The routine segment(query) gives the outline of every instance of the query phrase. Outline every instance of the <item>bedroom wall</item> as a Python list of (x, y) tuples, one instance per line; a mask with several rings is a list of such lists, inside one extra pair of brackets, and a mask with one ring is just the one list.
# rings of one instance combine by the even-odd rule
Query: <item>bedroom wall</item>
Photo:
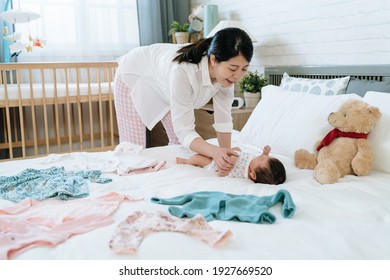
[(368, 64), (390, 64), (390, 0), (319, 0), (315, 1), (309, 0), (249, 0), (245, 1), (227, 0), (191, 0), (192, 8), (199, 4), (218, 4), (219, 19), (227, 19), (240, 20), (256, 38), (258, 42), (254, 43), (255, 49), (255, 55), (251, 64), (253, 68), (261, 69), (265, 66), (296, 65), (345, 65)]

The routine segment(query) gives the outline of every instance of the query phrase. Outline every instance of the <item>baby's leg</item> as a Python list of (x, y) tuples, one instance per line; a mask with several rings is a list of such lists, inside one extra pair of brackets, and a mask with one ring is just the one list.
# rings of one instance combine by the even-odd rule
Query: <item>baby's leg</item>
[(188, 164), (196, 166), (203, 167), (211, 163), (212, 159), (212, 158), (198, 154), (196, 154), (191, 157), (187, 159), (176, 157), (176, 163), (179, 164)]

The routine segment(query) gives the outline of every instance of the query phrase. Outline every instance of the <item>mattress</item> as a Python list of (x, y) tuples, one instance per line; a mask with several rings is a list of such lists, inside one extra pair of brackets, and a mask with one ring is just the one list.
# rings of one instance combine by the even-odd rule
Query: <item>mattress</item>
[[(346, 176), (334, 185), (320, 185), (313, 177), (312, 171), (297, 169), (291, 158), (277, 155), (287, 169), (287, 181), (281, 185), (256, 184), (247, 179), (218, 177), (214, 172), (198, 167), (175, 164), (175, 156), (188, 157), (192, 153), (182, 147), (172, 146), (144, 149), (138, 154), (125, 157), (141, 156), (152, 160), (166, 161), (165, 168), (156, 172), (126, 176), (120, 176), (110, 171), (102, 174), (106, 177), (111, 178), (113, 182), (106, 184), (89, 183), (89, 197), (79, 199), (93, 199), (113, 192), (131, 197), (138, 200), (121, 204), (113, 216), (113, 223), (84, 234), (75, 235), (55, 247), (37, 246), (17, 255), (15, 259), (22, 260), (160, 260), (268, 260), (385, 260), (390, 258), (390, 174), (372, 171), (369, 176)], [(215, 248), (187, 234), (167, 231), (155, 232), (145, 235), (136, 254), (116, 254), (109, 248), (109, 243), (119, 223), (137, 211), (152, 213), (157, 212), (169, 213), (168, 206), (150, 202), (152, 197), (168, 198), (196, 192), (212, 191), (238, 195), (271, 196), (280, 190), (285, 190), (290, 194), (296, 208), (294, 214), (288, 219), (281, 214), (282, 205), (278, 204), (268, 210), (276, 217), (275, 223), (253, 223), (234, 221), (211, 220), (207, 223), (214, 229), (221, 231), (231, 231), (232, 235), (222, 246)], [(0, 176), (11, 176), (27, 168), (43, 169), (53, 166), (61, 166), (68, 170), (77, 170), (83, 162), (78, 162), (82, 157), (73, 156), (52, 162), (47, 158), (41, 158), (4, 162), (0, 163)], [(6, 200), (0, 200), (0, 210), (11, 206), (16, 203)], [(110, 152), (90, 153), (97, 158), (104, 157)], [(257, 153), (251, 146), (244, 146), (242, 150)]]
[[(8, 84), (7, 87), (8, 96), (8, 100), (19, 100), (19, 91), (20, 93), (21, 99), (40, 98), (46, 97), (47, 98), (59, 98), (69, 96), (71, 97), (80, 95), (81, 96), (88, 96), (88, 94), (94, 95), (103, 94), (110, 92), (110, 86), (111, 86), (113, 92), (113, 83), (110, 85), (106, 81), (102, 83), (78, 83), (69, 83), (68, 85), (59, 83), (57, 84), (48, 83), (44, 85), (35, 83), (31, 85), (29, 84), (20, 84), (20, 90), (18, 84)], [(3, 85), (0, 89), (0, 100), (5, 100), (5, 91)]]

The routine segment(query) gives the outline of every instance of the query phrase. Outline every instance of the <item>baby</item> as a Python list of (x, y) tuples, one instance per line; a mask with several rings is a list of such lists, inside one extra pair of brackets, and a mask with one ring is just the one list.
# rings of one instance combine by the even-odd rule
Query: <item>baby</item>
[[(228, 176), (236, 178), (249, 178), (256, 183), (271, 184), (277, 185), (285, 182), (286, 178), (286, 174), (284, 166), (278, 159), (269, 156), (271, 149), (269, 145), (265, 146), (261, 155), (257, 156), (243, 152), (239, 152), (239, 156), (236, 163), (233, 167)], [(211, 158), (198, 154), (196, 154), (188, 159), (177, 157), (175, 162), (178, 164), (190, 164), (195, 166), (204, 167), (208, 169), (217, 170), (215, 162)], [(240, 151), (239, 147), (234, 150)]]

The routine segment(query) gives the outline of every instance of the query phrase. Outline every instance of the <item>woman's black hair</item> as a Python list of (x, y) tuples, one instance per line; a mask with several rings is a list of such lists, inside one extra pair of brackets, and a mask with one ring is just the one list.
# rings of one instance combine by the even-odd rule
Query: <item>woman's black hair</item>
[(214, 54), (217, 62), (226, 61), (240, 54), (242, 54), (247, 61), (250, 62), (253, 56), (253, 44), (248, 34), (241, 29), (232, 27), (223, 29), (217, 32), (213, 37), (201, 39), (189, 45), (183, 47), (178, 50), (178, 55), (172, 61), (180, 63), (185, 62), (197, 64), (201, 61), (202, 57), (206, 55), (209, 57)]

